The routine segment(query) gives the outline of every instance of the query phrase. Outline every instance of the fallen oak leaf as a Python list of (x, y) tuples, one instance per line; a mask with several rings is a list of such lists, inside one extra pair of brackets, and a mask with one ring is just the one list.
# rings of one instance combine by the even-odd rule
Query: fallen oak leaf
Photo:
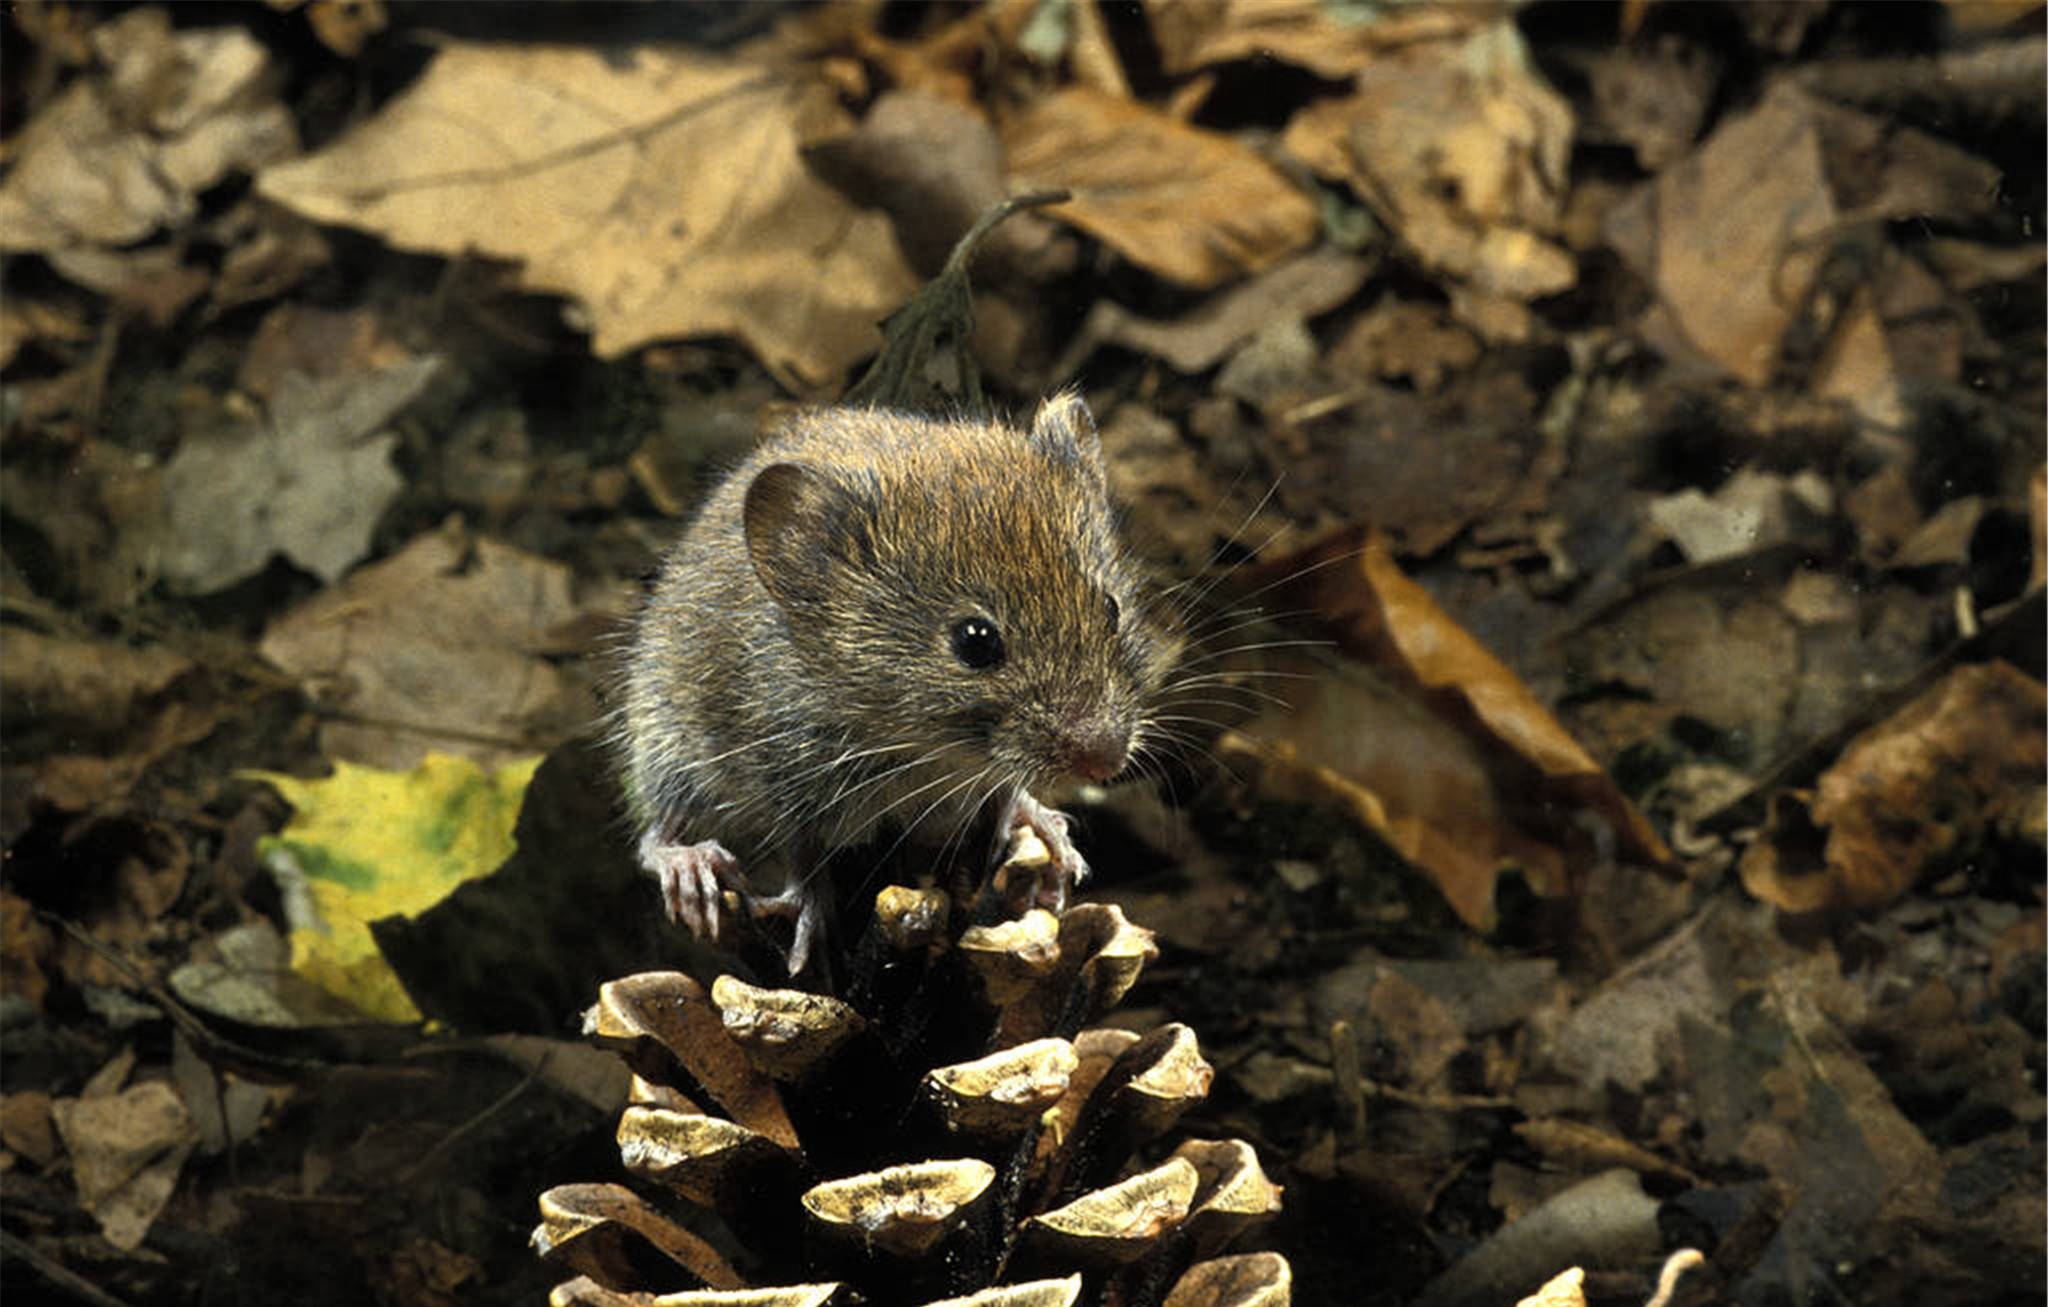
[(458, 256), (477, 253), (520, 262), (526, 286), (576, 297), (591, 324), (593, 352), (608, 359), (663, 337), (729, 333), (745, 341), (778, 378), (798, 391), (826, 386), (880, 342), (874, 323), (917, 287), (885, 216), (859, 207), (810, 173), (801, 158), (799, 125), (808, 116), (835, 112), (828, 89), (753, 61), (642, 47), (621, 55), (594, 50), (454, 43), (442, 49), (420, 80), (372, 119), (322, 152), (265, 170), (257, 180), (261, 194), (318, 221), (356, 225), (407, 249)]
[(1511, 672), (1399, 570), (1384, 536), (1354, 527), (1266, 567), (1279, 607), (1316, 614), (1347, 659), (1338, 671), (1302, 682), (1290, 703), (1231, 733), (1220, 745), (1278, 762), (1281, 784), (1341, 801), (1412, 863), (1429, 871), (1456, 912), (1476, 930), (1494, 929), (1493, 881), (1500, 866), (1518, 865), (1538, 894), (1564, 897), (1576, 889), (1575, 870), (1596, 853), (1663, 865), (1671, 858), (1661, 838), (1600, 767)]
[(1071, 189), (1075, 198), (1046, 212), (1089, 233), (1129, 260), (1170, 281), (1197, 289), (1210, 289), (1260, 270), (1312, 242), (1319, 226), (1314, 203), (1252, 149), (1224, 135), (1187, 125), (1134, 101), (1076, 85), (1050, 96), (1000, 125), (1014, 189)]

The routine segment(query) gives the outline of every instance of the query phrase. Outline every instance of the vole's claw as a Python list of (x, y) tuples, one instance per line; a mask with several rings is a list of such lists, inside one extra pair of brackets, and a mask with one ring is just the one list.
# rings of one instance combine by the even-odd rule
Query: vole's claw
[(698, 939), (715, 939), (719, 925), (719, 904), (722, 885), (738, 877), (738, 860), (716, 839), (683, 845), (663, 838), (652, 828), (643, 835), (638, 853), (643, 867), (656, 876), (669, 919), (682, 922)]
[(1051, 859), (1053, 874), (1049, 884), (1041, 886), (1037, 897), (1040, 905), (1057, 912), (1065, 907), (1069, 890), (1085, 882), (1091, 870), (1069, 835), (1070, 819), (1067, 815), (1042, 803), (1021, 789), (1012, 799), (1006, 818), (1006, 829), (1028, 829), (1044, 844)]
[(775, 896), (748, 896), (748, 906), (756, 915), (790, 917), (794, 923), (794, 937), (786, 958), (789, 975), (794, 976), (803, 971), (815, 944), (822, 936), (824, 924), (823, 902), (824, 892), (817, 887), (793, 883)]

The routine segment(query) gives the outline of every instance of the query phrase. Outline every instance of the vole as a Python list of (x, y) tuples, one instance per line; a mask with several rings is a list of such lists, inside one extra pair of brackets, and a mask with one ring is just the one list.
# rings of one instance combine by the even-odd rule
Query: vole
[[(1027, 826), (1050, 848), (1058, 880), (1040, 895), (1056, 905), (1087, 870), (1063, 815), (1035, 797), (1073, 781), (1109, 781), (1147, 744), (1147, 711), (1175, 651), (1165, 623), (1150, 612), (1115, 529), (1096, 425), (1076, 394), (1045, 400), (1026, 429), (995, 421), (934, 419), (870, 408), (823, 409), (795, 419), (729, 472), (666, 555), (631, 636), (617, 733), (643, 867), (657, 878), (666, 911), (702, 938), (717, 933), (721, 887), (797, 920), (788, 968), (801, 971), (820, 933), (829, 892), (818, 872), (826, 857), (890, 827), (932, 846), (959, 840), (979, 813), (996, 812), (999, 833)], [(773, 898), (752, 892), (778, 876), (785, 888)]]

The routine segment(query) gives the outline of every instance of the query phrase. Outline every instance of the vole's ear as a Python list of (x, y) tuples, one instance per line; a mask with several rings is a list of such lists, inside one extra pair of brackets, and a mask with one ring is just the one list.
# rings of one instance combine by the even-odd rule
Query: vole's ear
[(814, 467), (797, 462), (774, 463), (756, 474), (746, 490), (743, 507), (743, 532), (754, 570), (768, 592), (787, 609), (814, 606), (824, 601), (831, 572), (867, 553), (867, 535), (855, 495)]
[(1095, 421), (1077, 390), (1067, 389), (1043, 400), (1034, 417), (1030, 432), (1031, 442), (1057, 461), (1068, 463), (1090, 472), (1099, 479), (1103, 476), (1100, 438)]

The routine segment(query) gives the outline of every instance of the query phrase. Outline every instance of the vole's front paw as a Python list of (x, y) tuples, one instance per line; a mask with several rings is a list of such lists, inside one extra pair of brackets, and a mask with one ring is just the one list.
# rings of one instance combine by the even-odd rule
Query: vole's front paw
[(738, 862), (734, 855), (715, 839), (687, 845), (663, 839), (654, 828), (644, 833), (639, 846), (639, 857), (643, 867), (657, 878), (664, 906), (671, 920), (680, 921), (699, 939), (714, 939), (718, 931), (720, 891), (726, 883), (738, 884)]
[(1020, 790), (1012, 800), (1005, 821), (1005, 829), (1027, 828), (1044, 843), (1051, 858), (1053, 876), (1038, 890), (1038, 904), (1056, 912), (1064, 909), (1069, 890), (1085, 881), (1090, 869), (1069, 835), (1070, 820), (1067, 815), (1043, 804), (1028, 793)]

